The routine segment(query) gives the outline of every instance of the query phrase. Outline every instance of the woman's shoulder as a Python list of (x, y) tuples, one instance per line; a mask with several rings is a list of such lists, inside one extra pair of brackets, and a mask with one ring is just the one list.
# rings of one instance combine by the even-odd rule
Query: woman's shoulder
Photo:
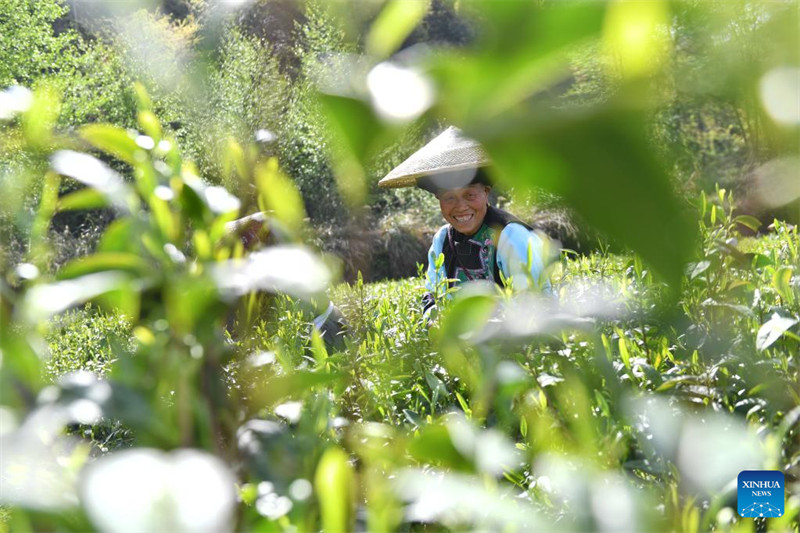
[(444, 239), (450, 227), (450, 224), (446, 224), (442, 226), (435, 232), (434, 236), (434, 240)]
[(432, 248), (441, 251), (445, 242), (448, 230), (450, 226), (448, 223), (437, 230), (434, 235), (432, 241)]
[(524, 238), (526, 239), (531, 236), (539, 238), (535, 231), (530, 229), (528, 226), (523, 223), (516, 221), (511, 221), (503, 227), (500, 236), (513, 239), (520, 238)]

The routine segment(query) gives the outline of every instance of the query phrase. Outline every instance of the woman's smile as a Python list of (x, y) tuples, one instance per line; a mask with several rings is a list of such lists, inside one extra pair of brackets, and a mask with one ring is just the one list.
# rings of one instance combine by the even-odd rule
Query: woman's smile
[(458, 231), (466, 235), (472, 235), (480, 229), (487, 211), (489, 187), (479, 184), (474, 184), (461, 188), (445, 190), (438, 195), (441, 211), (445, 219), (449, 223)]

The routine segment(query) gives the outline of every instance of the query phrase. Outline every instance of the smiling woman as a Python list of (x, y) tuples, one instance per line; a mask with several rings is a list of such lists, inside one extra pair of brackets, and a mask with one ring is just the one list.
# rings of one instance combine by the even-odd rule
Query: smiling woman
[(458, 231), (466, 235), (474, 235), (480, 228), (487, 212), (490, 186), (477, 183), (461, 188), (445, 190), (437, 195), (442, 214), (447, 222)]
[(512, 284), (518, 288), (546, 288), (547, 282), (544, 272), (548, 254), (548, 238), (537, 233), (511, 214), (489, 205), (490, 182), (485, 167), (490, 163), (482, 147), (475, 141), (466, 137), (454, 127), (450, 127), (389, 173), (379, 184), (385, 187), (398, 187), (415, 185), (432, 193), (437, 197), (442, 215), (448, 224), (442, 227), (435, 235), (428, 254), (426, 289), (423, 304), (426, 313), (436, 305), (436, 295), (445, 292), (439, 288), (479, 280), (490, 280), (501, 286)]

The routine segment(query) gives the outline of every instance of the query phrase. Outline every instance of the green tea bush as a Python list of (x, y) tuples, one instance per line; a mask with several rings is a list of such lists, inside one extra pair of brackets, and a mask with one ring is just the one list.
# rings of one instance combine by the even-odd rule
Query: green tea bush
[[(243, 198), (252, 191), (240, 190), (240, 184), (230, 172), (225, 170), (226, 153), (232, 140), (246, 147), (256, 141), (257, 133), (274, 137), (279, 130), (280, 122), (288, 106), (287, 98), (287, 82), (278, 70), (277, 62), (267, 42), (241, 33), (238, 29), (232, 27), (225, 30), (218, 57), (211, 66), (207, 90), (208, 100), (184, 115), (189, 119), (182, 125), (180, 137), (187, 152), (198, 164), (201, 171), (209, 180), (223, 184), (231, 190), (239, 192)], [(260, 141), (266, 154), (275, 154), (272, 137)]]
[(106, 313), (89, 304), (84, 308), (67, 312), (58, 316), (49, 324), (46, 336), (50, 354), (46, 372), (53, 378), (69, 373), (84, 370), (103, 376), (111, 367), (117, 357), (130, 357), (134, 350), (131, 326), (123, 316)]
[(0, 88), (16, 84), (30, 86), (46, 75), (57, 73), (61, 66), (68, 65), (74, 60), (73, 52), (78, 37), (76, 33), (68, 31), (55, 36), (52, 24), (67, 12), (67, 8), (58, 0), (33, 1), (29, 0), (4, 0), (0, 5), (0, 54), (4, 59), (0, 69)]
[(0, 54), (4, 59), (0, 72), (0, 88), (18, 84), (34, 88), (43, 83), (58, 89), (62, 96), (61, 111), (58, 118), (60, 126), (65, 127), (91, 122), (102, 121), (129, 126), (136, 107), (131, 88), (132, 79), (123, 66), (118, 51), (101, 40), (89, 40), (68, 26), (60, 32), (55, 30), (56, 23), (68, 15), (68, 7), (60, 0), (29, 1), (25, 0), (5, 0), (0, 6)]
[(323, 224), (335, 224), (344, 221), (346, 209), (335, 180), (331, 159), (330, 133), (326, 126), (322, 108), (317, 100), (315, 86), (323, 70), (330, 67), (327, 62), (336, 60), (337, 54), (356, 51), (345, 42), (343, 32), (328, 17), (325, 4), (318, 2), (310, 2), (306, 4), (304, 25), (296, 27), (294, 31), (299, 34), (295, 52), (300, 64), (299, 75), (293, 84), (277, 141), (281, 162), (287, 173), (294, 179), (303, 195), (307, 211), (313, 222)]

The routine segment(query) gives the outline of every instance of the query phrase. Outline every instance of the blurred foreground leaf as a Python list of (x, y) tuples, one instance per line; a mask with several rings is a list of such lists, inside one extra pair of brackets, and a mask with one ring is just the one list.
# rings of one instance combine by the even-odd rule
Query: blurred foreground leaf
[(335, 373), (303, 371), (296, 371), (288, 375), (275, 376), (260, 384), (253, 393), (250, 402), (250, 406), (259, 408), (273, 405), (279, 401), (288, 398), (300, 398), (314, 388), (336, 384), (343, 378), (342, 374)]
[(544, 530), (543, 522), (533, 507), (523, 499), (517, 498), (509, 491), (498, 488), (489, 488), (475, 478), (461, 474), (455, 474), (438, 471), (405, 470), (400, 472), (395, 481), (395, 486), (401, 498), (409, 503), (406, 519), (412, 522), (439, 522), (450, 528), (459, 529), (463, 528), (475, 530), (508, 530), (525, 531)]
[(608, 110), (600, 113), (570, 117), (553, 117), (553, 121), (542, 125), (535, 116), (517, 117), (496, 123), (491, 133), (486, 130), (484, 141), (503, 183), (525, 190), (541, 187), (562, 197), (573, 206), (585, 221), (638, 253), (673, 287), (678, 288), (685, 264), (692, 256), (697, 233), (696, 224), (673, 192), (667, 174), (647, 144), (644, 126), (638, 113)]
[(69, 263), (60, 269), (58, 273), (59, 279), (70, 279), (98, 272), (111, 271), (123, 271), (142, 275), (146, 275), (151, 265), (143, 258), (137, 254), (121, 252), (102, 252), (79, 258)]
[(497, 305), (497, 301), (492, 293), (482, 293), (467, 295), (462, 293), (458, 299), (449, 307), (439, 331), (439, 337), (442, 342), (453, 342), (470, 339), (481, 331)]
[(786, 332), (798, 322), (796, 318), (783, 317), (774, 312), (769, 320), (760, 327), (757, 334), (756, 343), (756, 348), (760, 351), (767, 349), (773, 344)]
[(127, 131), (118, 127), (106, 124), (92, 124), (81, 127), (78, 131), (79, 135), (91, 144), (96, 148), (125, 162), (132, 165), (136, 162), (137, 154), (143, 151)]
[(315, 476), (315, 490), (320, 503), (322, 531), (333, 533), (353, 530), (353, 523), (355, 516), (353, 510), (355, 494), (355, 476), (347, 454), (338, 447), (332, 447), (325, 451), (318, 464)]
[(219, 458), (201, 451), (184, 449), (167, 454), (159, 450), (139, 448), (119, 452), (103, 457), (88, 467), (83, 476), (81, 498), (93, 523), (102, 531), (157, 531), (217, 533), (233, 530), (235, 499), (235, 478), (228, 468)]
[(255, 291), (282, 292), (299, 297), (309, 298), (320, 293), (326, 289), (331, 279), (331, 274), (321, 260), (305, 248), (297, 246), (275, 246), (252, 254), (241, 260), (233, 260), (213, 265), (212, 276), (223, 296), (236, 297)]
[(257, 165), (254, 171), (254, 178), (259, 194), (259, 205), (262, 211), (272, 211), (276, 219), (282, 222), (289, 228), (295, 231), (299, 230), (305, 217), (305, 209), (302, 197), (293, 182), (279, 170), (277, 159), (273, 158), (262, 164)]
[(58, 173), (72, 178), (100, 192), (109, 199), (112, 204), (121, 209), (134, 211), (137, 205), (137, 199), (131, 187), (125, 183), (122, 177), (107, 165), (94, 157), (90, 155), (69, 150), (62, 150), (55, 153), (51, 159), (52, 168)]
[(418, 0), (410, 2), (406, 0), (390, 0), (383, 8), (377, 19), (373, 23), (366, 38), (366, 48), (368, 53), (381, 58), (388, 56), (398, 48), (406, 38), (421, 21), (428, 10), (430, 0)]
[(129, 283), (130, 279), (128, 275), (118, 271), (102, 271), (73, 279), (46, 284), (36, 285), (27, 291), (21, 309), (26, 320), (32, 324), (38, 323), (75, 305), (84, 303), (100, 295), (119, 289)]

